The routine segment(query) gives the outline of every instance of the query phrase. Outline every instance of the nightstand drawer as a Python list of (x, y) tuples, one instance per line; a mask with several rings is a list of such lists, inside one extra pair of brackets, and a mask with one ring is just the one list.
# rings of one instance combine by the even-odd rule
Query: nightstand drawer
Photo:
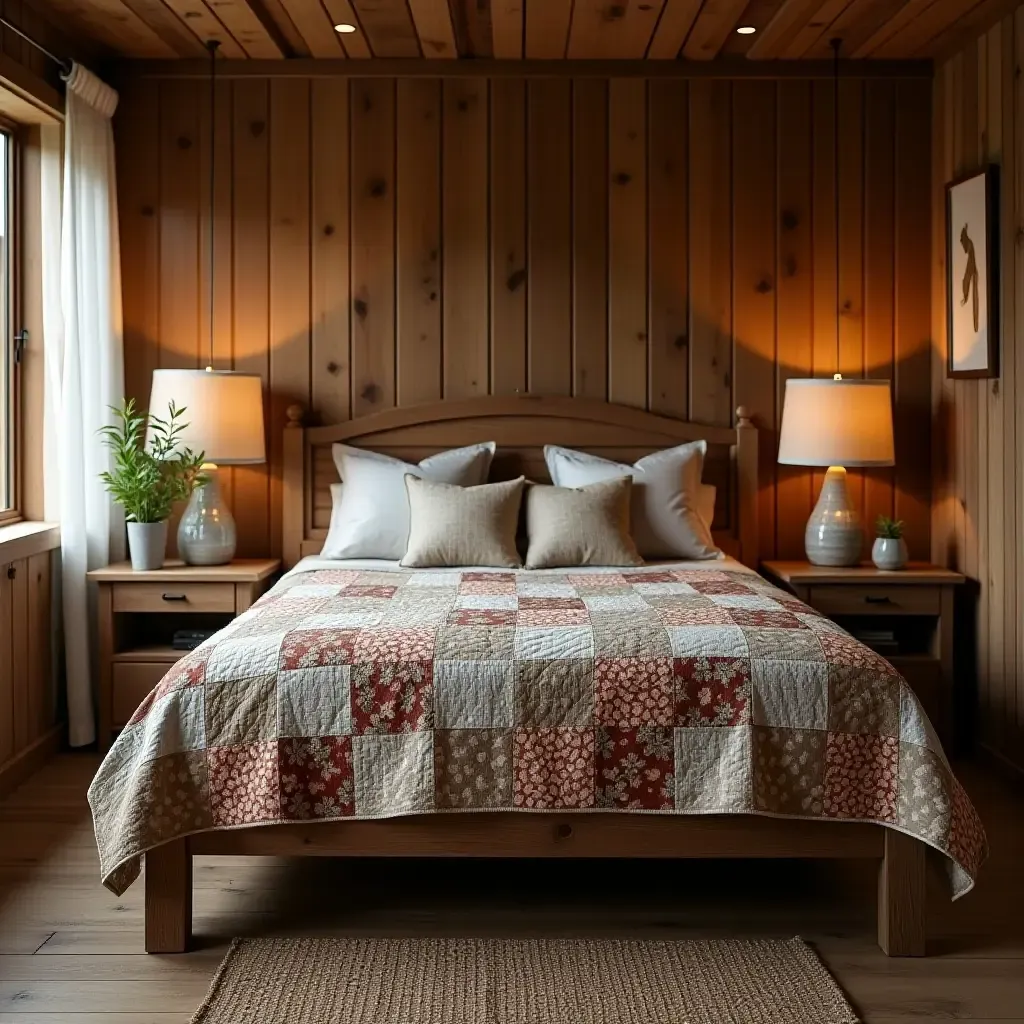
[(112, 585), (113, 612), (117, 613), (132, 612), (213, 612), (235, 613), (235, 586), (230, 583), (169, 583), (121, 583)]
[(141, 663), (117, 663), (112, 666), (112, 724), (118, 728), (123, 727), (148, 694), (171, 668), (172, 664), (165, 662)]
[(865, 585), (819, 586), (810, 588), (809, 605), (826, 615), (938, 615), (940, 610), (940, 592), (938, 587), (907, 585)]

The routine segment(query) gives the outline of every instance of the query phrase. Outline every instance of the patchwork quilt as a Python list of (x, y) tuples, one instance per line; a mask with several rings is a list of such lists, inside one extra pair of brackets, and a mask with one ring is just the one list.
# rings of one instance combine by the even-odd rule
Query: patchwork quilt
[(376, 818), (431, 813), (480, 811), (741, 814), (877, 822), (915, 836), (948, 857), (954, 896), (968, 891), (987, 850), (984, 831), (910, 688), (889, 664), (818, 613), (749, 572), (710, 567), (544, 572), (325, 569), (287, 577), (243, 615), (176, 664), (141, 705), (106, 757), (89, 790), (104, 884), (118, 895), (138, 876), (141, 853), (168, 840), (206, 830), (298, 821)]

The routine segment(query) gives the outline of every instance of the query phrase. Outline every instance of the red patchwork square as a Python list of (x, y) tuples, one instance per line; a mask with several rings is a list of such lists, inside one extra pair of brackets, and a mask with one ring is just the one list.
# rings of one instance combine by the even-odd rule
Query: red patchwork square
[(899, 743), (898, 738), (858, 733), (829, 733), (825, 753), (823, 815), (832, 817), (892, 822), (897, 819)]
[(432, 661), (434, 650), (434, 628), (405, 628), (387, 629), (376, 627), (359, 631), (355, 644), (354, 662), (358, 664), (373, 663), (394, 663)]
[(586, 606), (582, 599), (577, 597), (570, 598), (560, 597), (541, 597), (519, 596), (518, 601), (518, 607), (522, 610), (528, 609), (533, 610), (539, 609), (570, 610), (585, 610)]
[(672, 728), (646, 725), (636, 729), (598, 728), (596, 736), (596, 769), (597, 803), (598, 807), (640, 810), (671, 810), (674, 806), (674, 749)]
[(828, 662), (837, 665), (846, 665), (874, 671), (888, 677), (896, 674), (892, 666), (879, 655), (846, 633), (814, 631)]
[(349, 585), (338, 596), (342, 598), (392, 598), (398, 588), (397, 586), (381, 586)]
[(467, 580), (463, 578), (458, 591), (461, 595), (495, 595), (512, 596), (516, 594), (516, 582), (505, 582), (498, 580)]
[(672, 583), (677, 582), (676, 578), (671, 571), (646, 571), (648, 572), (629, 573), (628, 580), (630, 584), (645, 583)]
[(586, 625), (590, 622), (589, 613), (585, 608), (579, 609), (531, 608), (533, 609), (522, 609), (518, 612), (517, 621), (520, 626), (542, 627), (547, 626), (573, 626)]
[(279, 658), (279, 670), (287, 670), (353, 663), (356, 643), (359, 633), (359, 629), (312, 629), (308, 630), (295, 630), (287, 634), (282, 641)]
[(593, 807), (595, 802), (594, 759), (594, 735), (592, 731), (567, 728), (544, 728), (535, 730), (515, 729), (513, 760), (514, 772), (513, 789), (515, 806), (533, 809), (583, 808)]
[(280, 781), (280, 801), (282, 817), (295, 820), (326, 819), (353, 815), (355, 811), (353, 758), (351, 738), (346, 736), (286, 739), (278, 741), (278, 754)]
[(594, 663), (595, 712), (596, 720), (604, 725), (622, 728), (635, 728), (648, 724), (672, 726), (674, 710), (674, 685), (673, 662), (671, 658), (624, 658), (600, 659)]
[(515, 583), (515, 574), (507, 572), (475, 572), (469, 571), (461, 574), (461, 582), (493, 582), (506, 584)]
[(709, 595), (728, 595), (732, 596), (745, 595), (750, 595), (754, 593), (750, 587), (724, 576), (720, 579), (692, 579), (687, 581), (697, 592)]
[(212, 822), (215, 827), (250, 824), (280, 819), (280, 807), (277, 742), (271, 741), (247, 746), (210, 748), (207, 753)]
[(129, 721), (129, 725), (133, 725), (143, 720), (156, 702), (169, 693), (185, 688), (204, 685), (206, 665), (213, 648), (211, 647), (201, 652), (187, 655), (174, 665), (151, 692), (144, 699)]
[(353, 667), (351, 682), (351, 704), (353, 731), (358, 734), (373, 733), (399, 733), (427, 730), (433, 727), (433, 665), (426, 661), (412, 661), (405, 663), (389, 663), (359, 664)]
[(514, 626), (516, 622), (516, 611), (507, 609), (457, 609), (449, 613), (448, 621), (449, 625), (464, 626)]
[(596, 589), (607, 587), (627, 587), (627, 579), (620, 573), (593, 573), (591, 574), (570, 574), (566, 575), (567, 582), (579, 590)]
[(754, 609), (733, 607), (728, 609), (732, 621), (741, 626), (788, 629), (805, 629), (806, 627), (792, 612), (783, 610)]
[(676, 605), (662, 606), (657, 606), (656, 610), (659, 618), (664, 626), (718, 625), (732, 624), (728, 609), (712, 604), (705, 606), (688, 606), (681, 603)]
[(749, 705), (751, 689), (750, 661), (745, 658), (715, 657), (693, 657), (674, 659), (675, 689), (675, 725), (680, 726), (712, 726), (731, 727), (740, 725), (749, 720)]
[(794, 598), (773, 595), (773, 599), (781, 606), (790, 612), (815, 616), (822, 617), (821, 613), (800, 601)]

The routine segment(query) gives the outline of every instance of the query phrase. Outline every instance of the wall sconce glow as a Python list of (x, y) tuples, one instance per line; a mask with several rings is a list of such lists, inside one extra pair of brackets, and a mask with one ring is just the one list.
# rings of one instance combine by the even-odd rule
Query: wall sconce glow
[(744, 35), (750, 35), (755, 34), (757, 30), (754, 26), (747, 25), (745, 26), (741, 26), (736, 29), (737, 34)]
[(341, 23), (334, 26), (335, 31), (340, 34), (349, 34), (354, 33), (358, 30), (355, 25), (345, 23)]

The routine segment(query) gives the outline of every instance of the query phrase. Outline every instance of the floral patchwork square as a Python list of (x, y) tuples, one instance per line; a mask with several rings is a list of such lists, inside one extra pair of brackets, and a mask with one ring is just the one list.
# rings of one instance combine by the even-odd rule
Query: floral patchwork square
[(433, 659), (435, 630), (425, 627), (413, 628), (362, 630), (355, 640), (354, 659), (356, 663), (387, 663), (428, 662)]
[(228, 747), (247, 746), (275, 738), (277, 734), (276, 676), (269, 675), (261, 678), (217, 683), (206, 682), (205, 691), (206, 743), (211, 747)]
[(755, 809), (772, 813), (792, 815), (805, 814), (819, 816), (823, 810), (826, 734), (818, 731), (787, 728), (768, 728), (754, 727), (753, 732), (753, 796)]
[(626, 574), (628, 581), (632, 584), (653, 584), (674, 583), (679, 582), (671, 570), (659, 570), (651, 571), (647, 571), (639, 571)]
[(514, 711), (516, 724), (526, 727), (583, 727), (589, 725), (592, 719), (594, 706), (594, 663), (591, 659), (524, 660), (516, 664)]
[(205, 681), (206, 660), (209, 650), (201, 654), (191, 653), (172, 667), (154, 689), (147, 695), (131, 717), (129, 725), (137, 724), (147, 716), (153, 706), (168, 694), (184, 688), (201, 688)]
[(372, 598), (391, 599), (398, 590), (398, 586), (364, 585), (358, 585), (352, 584), (344, 588), (338, 596), (340, 600), (359, 598)]
[(713, 604), (680, 603), (657, 606), (656, 610), (658, 617), (665, 626), (696, 626), (727, 625), (733, 622), (727, 609)]
[(354, 661), (355, 648), (359, 629), (298, 629), (288, 633), (280, 644), (279, 669), (285, 671), (328, 665), (347, 665)]
[(351, 730), (350, 693), (351, 689), (350, 666), (339, 665), (294, 671), (281, 672), (278, 677), (277, 696), (277, 727), (279, 737), (310, 737), (347, 735)]
[[(211, 813), (211, 795), (209, 770), (205, 751), (186, 751), (158, 758), (141, 766), (136, 780), (138, 793), (142, 802), (135, 819), (148, 841), (156, 843), (190, 832), (209, 828), (215, 823)], [(117, 799), (123, 799), (123, 792), (119, 789), (114, 792)]]
[(596, 802), (598, 807), (640, 810), (671, 810), (674, 805), (674, 749), (672, 729), (649, 724), (634, 728), (598, 727), (596, 738)]
[(439, 809), (495, 809), (509, 807), (512, 801), (512, 731), (491, 729), (455, 729), (436, 732), (434, 747), (434, 769), (436, 802)]
[(436, 661), (434, 667), (435, 728), (439, 730), (500, 727), (511, 727), (513, 723), (513, 698), (515, 683), (515, 663), (510, 661)]
[(594, 762), (594, 733), (589, 729), (548, 728), (532, 730), (519, 728), (514, 732), (514, 775), (513, 802), (516, 807), (540, 810), (589, 808), (595, 805)]
[(536, 627), (583, 626), (589, 623), (589, 614), (586, 608), (528, 608), (520, 610), (517, 614), (517, 621), (520, 626)]
[(732, 619), (737, 625), (753, 627), (795, 630), (806, 628), (798, 618), (791, 612), (780, 609), (776, 610), (758, 609), (739, 607), (732, 607), (727, 610)]
[(454, 626), (515, 626), (517, 619), (517, 611), (493, 608), (488, 609), (458, 608), (448, 613), (448, 624)]
[(515, 574), (498, 572), (491, 573), (477, 572), (466, 572), (461, 574), (461, 580), (459, 586), (459, 595), (475, 594), (512, 595), (516, 594)]
[(330, 819), (353, 815), (355, 808), (354, 775), (351, 737), (346, 736), (328, 736), (324, 737), (281, 739), (278, 747), (281, 814), (283, 818), (294, 820)]
[(751, 672), (749, 660), (742, 658), (712, 657), (676, 658), (673, 664), (675, 683), (675, 724), (681, 726), (738, 726), (748, 720), (751, 688)]
[(900, 727), (900, 694), (902, 682), (897, 675), (876, 676), (873, 672), (849, 665), (829, 665), (829, 730), (835, 732), (854, 732), (898, 736)]
[(212, 822), (215, 827), (250, 824), (257, 822), (278, 820), (281, 816), (278, 762), (278, 745), (276, 740), (263, 743), (236, 747), (215, 747), (207, 750)]
[(901, 743), (899, 753), (899, 790), (897, 810), (897, 821), (899, 825), (939, 845), (949, 832), (952, 810), (950, 796), (952, 785), (952, 776), (944, 761), (932, 750), (910, 743)]
[(402, 733), (426, 730), (433, 728), (433, 664), (423, 661), (412, 661), (403, 663), (385, 662), (355, 665), (351, 671), (351, 702), (353, 731), (357, 733)]
[(899, 742), (896, 737), (883, 737), (864, 734), (829, 733), (825, 754), (826, 762), (824, 786), (823, 813), (830, 817), (866, 820), (895, 821), (897, 816)]
[(597, 658), (594, 663), (596, 720), (604, 725), (624, 729), (635, 729), (645, 725), (672, 726), (674, 718), (674, 676), (672, 659), (667, 657), (642, 658)]
[(434, 809), (434, 733), (430, 731), (409, 733), (370, 733), (352, 737), (355, 776), (356, 814), (366, 817), (378, 817), (430, 811)]
[(751, 588), (746, 584), (730, 578), (723, 574), (706, 574), (710, 576), (719, 578), (698, 578), (687, 581), (697, 592), (707, 595), (744, 595), (752, 593)]
[(624, 588), (628, 586), (628, 581), (622, 573), (594, 572), (596, 573), (580, 573), (566, 574), (567, 581), (581, 594), (586, 590), (598, 588)]
[(879, 674), (896, 675), (895, 670), (879, 655), (846, 633), (838, 632), (815, 633), (815, 634), (829, 662), (835, 665), (843, 665), (857, 668)]

